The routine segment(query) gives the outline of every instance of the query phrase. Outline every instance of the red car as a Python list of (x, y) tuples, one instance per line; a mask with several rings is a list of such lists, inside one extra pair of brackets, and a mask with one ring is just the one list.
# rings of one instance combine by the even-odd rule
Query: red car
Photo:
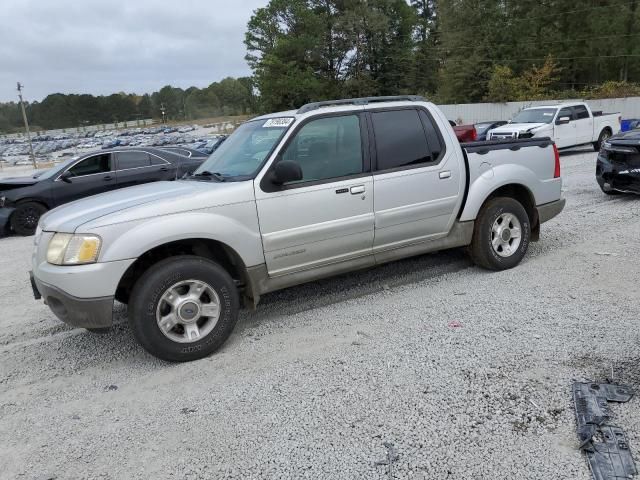
[(477, 140), (477, 132), (474, 125), (458, 125), (454, 122), (449, 120), (450, 124), (453, 128), (457, 138), (461, 143), (466, 142), (472, 142)]

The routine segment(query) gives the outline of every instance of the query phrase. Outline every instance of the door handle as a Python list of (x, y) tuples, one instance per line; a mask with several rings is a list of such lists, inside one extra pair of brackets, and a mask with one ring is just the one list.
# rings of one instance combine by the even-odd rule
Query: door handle
[(361, 194), (365, 192), (365, 187), (364, 185), (360, 185), (358, 186), (354, 186), (350, 187), (350, 193), (353, 195)]
[(168, 171), (168, 168), (166, 167), (161, 167), (159, 170), (159, 171), (166, 172)]
[(446, 179), (451, 177), (451, 172), (449, 171), (443, 171), (439, 172), (439, 178), (442, 179)]
[(103, 181), (109, 181), (113, 180), (113, 177), (111, 176), (105, 176), (104, 178), (103, 176)]

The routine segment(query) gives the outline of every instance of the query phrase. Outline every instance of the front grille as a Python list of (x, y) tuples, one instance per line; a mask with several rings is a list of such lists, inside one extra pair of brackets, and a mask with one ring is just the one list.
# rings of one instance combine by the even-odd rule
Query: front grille
[(518, 133), (516, 132), (502, 132), (498, 133), (492, 133), (491, 136), (491, 140), (516, 139), (518, 138)]

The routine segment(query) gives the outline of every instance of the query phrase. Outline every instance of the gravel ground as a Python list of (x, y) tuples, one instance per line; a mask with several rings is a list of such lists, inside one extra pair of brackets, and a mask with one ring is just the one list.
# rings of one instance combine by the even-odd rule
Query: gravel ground
[[(0, 439), (0, 477), (29, 479), (240, 478), (590, 479), (589, 467), (577, 447), (571, 391), (572, 379), (614, 379), (640, 389), (638, 330), (640, 315), (640, 198), (602, 195), (594, 179), (595, 153), (578, 152), (561, 157), (568, 204), (562, 215), (542, 226), (542, 235), (518, 269), (493, 274), (472, 266), (460, 250), (425, 256), (268, 295), (255, 313), (244, 312), (234, 334), (218, 354), (190, 364), (168, 364), (146, 354), (131, 338), (124, 305), (117, 312), (117, 326), (107, 335), (96, 335), (60, 324), (42, 303), (33, 301), (27, 280), (32, 239), (11, 237), (0, 239), (0, 312)], [(634, 456), (640, 460), (640, 396), (614, 407), (617, 422), (627, 431)]]

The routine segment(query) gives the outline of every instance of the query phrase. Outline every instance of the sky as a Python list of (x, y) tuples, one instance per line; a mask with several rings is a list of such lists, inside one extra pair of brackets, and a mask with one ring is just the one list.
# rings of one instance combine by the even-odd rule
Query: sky
[(168, 84), (184, 88), (195, 86), (200, 88), (229, 76), (245, 76), (251, 73), (244, 59), (246, 51), (243, 41), (247, 23), (255, 9), (266, 5), (266, 0), (0, 0), (0, 102), (17, 100), (16, 81), (24, 84), (23, 97), (29, 101), (40, 101), (50, 93), (88, 93), (96, 95), (124, 92), (141, 94), (153, 92)]

